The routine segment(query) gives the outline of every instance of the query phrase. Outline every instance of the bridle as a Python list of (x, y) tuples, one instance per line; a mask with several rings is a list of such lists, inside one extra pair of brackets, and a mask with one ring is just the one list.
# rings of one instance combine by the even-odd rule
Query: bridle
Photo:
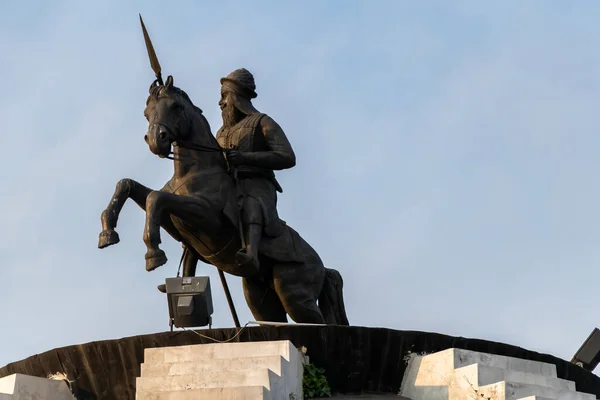
[[(181, 139), (175, 139), (175, 135), (174, 135), (169, 127), (165, 125), (161, 124), (151, 124), (150, 127), (154, 126), (158, 126), (163, 129), (167, 134), (169, 139), (174, 147), (179, 147), (202, 152), (222, 152), (226, 159), (226, 154), (229, 149), (225, 149), (220, 147), (217, 147), (201, 145), (185, 141)], [(161, 157), (173, 160), (177, 160), (171, 155), (175, 153), (171, 150), (168, 156)]]

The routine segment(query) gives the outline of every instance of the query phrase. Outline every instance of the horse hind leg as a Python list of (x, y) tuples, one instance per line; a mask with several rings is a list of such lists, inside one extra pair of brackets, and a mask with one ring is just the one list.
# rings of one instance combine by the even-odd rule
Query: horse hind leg
[(247, 278), (242, 278), (242, 282), (244, 294), (247, 304), (254, 318), (258, 321), (283, 322), (287, 322), (286, 311), (279, 298), (277, 293), (272, 289), (270, 278), (262, 279), (257, 275)]
[(317, 303), (318, 294), (321, 292), (322, 283), (322, 279), (317, 279), (319, 275), (319, 270), (309, 271), (300, 265), (294, 265), (280, 264), (273, 267), (274, 284), (274, 288), (285, 310), (292, 320), (299, 323), (325, 324), (326, 321)]
[(349, 322), (346, 313), (343, 296), (343, 280), (341, 275), (336, 269), (329, 269), (325, 268), (325, 277), (323, 287), (319, 296), (319, 308), (321, 309), (327, 324), (334, 325), (341, 325), (348, 326)]

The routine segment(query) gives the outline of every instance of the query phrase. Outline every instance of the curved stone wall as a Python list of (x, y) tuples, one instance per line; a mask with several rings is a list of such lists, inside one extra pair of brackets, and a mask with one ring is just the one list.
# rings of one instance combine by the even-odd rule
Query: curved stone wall
[[(556, 364), (558, 377), (574, 381), (578, 391), (594, 394), (600, 398), (600, 378), (570, 363), (552, 356), (501, 343), (415, 331), (402, 331), (380, 328), (328, 326), (290, 326), (245, 328), (235, 341), (291, 340), (296, 347), (305, 346), (312, 362), (326, 369), (326, 373), (332, 390), (339, 393), (398, 393), (406, 365), (404, 358), (409, 353), (431, 353), (450, 348), (457, 348)], [(12, 363), (0, 369), (0, 377), (18, 373), (42, 377), (58, 372), (65, 372), (79, 391), (78, 398), (86, 398), (124, 400), (135, 400), (135, 378), (140, 375), (140, 365), (143, 361), (143, 350), (147, 348), (207, 343), (212, 342), (189, 330), (151, 334), (70, 346), (59, 348)], [(235, 329), (214, 329), (197, 331), (221, 341), (231, 338), (235, 333)]]

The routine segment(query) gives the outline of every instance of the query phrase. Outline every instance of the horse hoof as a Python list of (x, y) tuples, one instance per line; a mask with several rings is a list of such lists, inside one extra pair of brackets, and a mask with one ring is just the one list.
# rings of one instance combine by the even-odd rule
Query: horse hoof
[(150, 250), (146, 253), (145, 257), (146, 261), (146, 270), (149, 272), (167, 263), (167, 258), (163, 250), (158, 249), (156, 250)]
[(162, 293), (166, 293), (166, 284), (161, 284), (157, 286), (157, 289)]
[(119, 243), (120, 239), (118, 234), (116, 231), (112, 230), (103, 230), (99, 235), (99, 239), (98, 248), (102, 249), (107, 247), (111, 245)]

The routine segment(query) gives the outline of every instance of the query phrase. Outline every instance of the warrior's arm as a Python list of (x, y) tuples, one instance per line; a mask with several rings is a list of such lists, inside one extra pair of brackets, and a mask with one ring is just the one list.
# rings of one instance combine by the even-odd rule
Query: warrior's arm
[(264, 116), (260, 122), (260, 127), (268, 149), (267, 151), (256, 151), (244, 154), (245, 164), (275, 170), (281, 170), (294, 167), (296, 163), (296, 159), (295, 154), (285, 134), (280, 126), (270, 117)]

